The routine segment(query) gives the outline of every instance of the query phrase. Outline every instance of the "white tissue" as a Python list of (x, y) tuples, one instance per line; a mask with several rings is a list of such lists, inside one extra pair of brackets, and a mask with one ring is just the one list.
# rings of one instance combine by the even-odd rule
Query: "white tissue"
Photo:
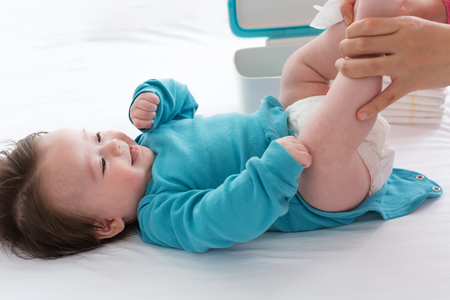
[(314, 6), (315, 9), (319, 10), (319, 12), (311, 23), (310, 26), (314, 28), (321, 29), (325, 29), (329, 27), (342, 21), (343, 17), (340, 11), (340, 7), (342, 0), (330, 0), (322, 7), (315, 5)]

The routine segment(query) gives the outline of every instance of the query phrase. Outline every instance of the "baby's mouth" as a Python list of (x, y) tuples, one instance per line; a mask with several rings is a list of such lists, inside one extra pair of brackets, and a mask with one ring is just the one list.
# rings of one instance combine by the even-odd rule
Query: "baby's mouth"
[(133, 164), (135, 163), (137, 159), (139, 154), (139, 150), (138, 147), (134, 146), (130, 146), (131, 165), (135, 165)]

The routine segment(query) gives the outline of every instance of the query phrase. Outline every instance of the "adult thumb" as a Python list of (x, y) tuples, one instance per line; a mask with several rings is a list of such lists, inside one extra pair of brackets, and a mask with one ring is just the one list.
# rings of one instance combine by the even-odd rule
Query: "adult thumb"
[(354, 7), (356, 0), (343, 0), (340, 7), (340, 11), (343, 17), (347, 26), (351, 24), (353, 22), (354, 12)]
[(377, 96), (358, 110), (357, 114), (357, 118), (361, 121), (365, 120), (374, 116), (399, 99), (408, 93), (405, 88), (402, 88), (400, 84), (397, 84), (394, 80), (390, 85)]

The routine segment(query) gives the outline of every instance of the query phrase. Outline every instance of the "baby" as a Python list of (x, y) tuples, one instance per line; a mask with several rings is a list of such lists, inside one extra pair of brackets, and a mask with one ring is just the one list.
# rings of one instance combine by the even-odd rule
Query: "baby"
[[(370, 210), (377, 211), (386, 219), (398, 217), (409, 213), (428, 197), (435, 197), (441, 193), (432, 189), (436, 183), (412, 171), (392, 169), (393, 150), (384, 142), (389, 126), (381, 117), (360, 121), (355, 118), (357, 109), (381, 91), (381, 78), (350, 79), (337, 72), (333, 62), (342, 57), (338, 47), (345, 34), (345, 24), (339, 23), (293, 54), (286, 63), (283, 71), (279, 101), (270, 95), (263, 99), (259, 110), (252, 115), (222, 114), (209, 117), (195, 116), (197, 104), (185, 85), (170, 79), (146, 81), (136, 89), (130, 111), (130, 120), (144, 132), (134, 141), (123, 133), (112, 131), (94, 133), (83, 130), (62, 129), (48, 133), (33, 134), (18, 142), (15, 149), (2, 151), (0, 178), (0, 236), (9, 243), (16, 254), (45, 258), (54, 258), (89, 250), (123, 235), (138, 222), (137, 231), (143, 242), (200, 252), (213, 248), (221, 248), (252, 240), (266, 231), (300, 231), (348, 224)], [(357, 9), (357, 18), (396, 15), (403, 1), (388, 1), (383, 8), (374, 0), (360, 0)], [(336, 79), (330, 89), (330, 79)]]

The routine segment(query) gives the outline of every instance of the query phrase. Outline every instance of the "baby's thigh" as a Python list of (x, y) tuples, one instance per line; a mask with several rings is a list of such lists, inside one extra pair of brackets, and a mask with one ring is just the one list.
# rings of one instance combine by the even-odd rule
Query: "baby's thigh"
[(352, 210), (365, 200), (369, 192), (371, 184), (371, 177), (366, 165), (358, 153), (355, 153), (350, 164), (347, 161), (335, 160), (335, 164), (331, 166), (328, 171), (323, 168), (312, 168), (304, 170), (298, 180), (298, 192), (307, 203), (316, 209), (327, 212), (340, 212)]

